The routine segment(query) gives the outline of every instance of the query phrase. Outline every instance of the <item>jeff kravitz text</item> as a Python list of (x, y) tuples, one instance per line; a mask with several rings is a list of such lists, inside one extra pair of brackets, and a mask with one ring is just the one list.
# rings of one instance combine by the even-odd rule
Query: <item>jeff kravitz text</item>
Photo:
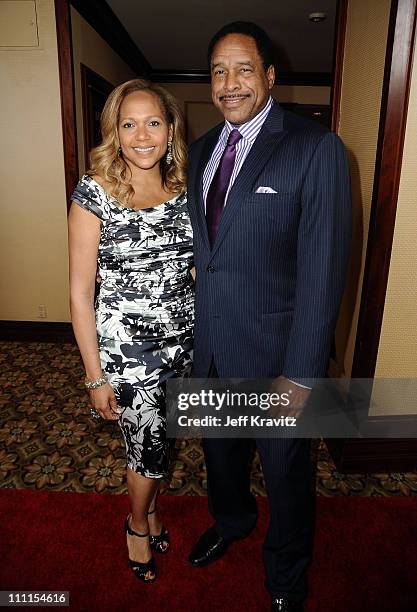
[(225, 418), (218, 416), (206, 416), (199, 418), (188, 417), (185, 415), (178, 416), (178, 425), (182, 427), (296, 427), (296, 417), (284, 416), (273, 418), (268, 418), (257, 415), (241, 415), (238, 417), (233, 418), (229, 416)]

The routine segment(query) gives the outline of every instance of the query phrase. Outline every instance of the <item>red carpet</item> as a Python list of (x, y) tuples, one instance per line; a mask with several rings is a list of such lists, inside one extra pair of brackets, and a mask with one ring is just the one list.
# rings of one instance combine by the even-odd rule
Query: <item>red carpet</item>
[[(199, 569), (191, 568), (186, 560), (189, 549), (203, 529), (210, 524), (205, 498), (162, 496), (160, 506), (171, 533), (174, 547), (167, 557), (157, 557), (159, 580), (153, 585), (142, 585), (127, 568), (124, 535), (122, 529), (123, 519), (128, 510), (128, 496), (1, 489), (0, 494), (1, 521), (0, 534), (0, 590), (70, 590), (70, 609), (77, 611), (124, 611), (129, 610), (210, 612), (219, 610), (230, 612), (260, 612), (269, 610), (269, 598), (263, 588), (263, 570), (261, 560), (261, 544), (266, 525), (266, 501), (258, 497), (260, 519), (256, 531), (246, 540), (233, 545), (225, 557), (210, 567)], [(318, 497), (317, 524), (314, 559), (310, 574), (310, 595), (306, 612), (417, 612), (417, 498)]]

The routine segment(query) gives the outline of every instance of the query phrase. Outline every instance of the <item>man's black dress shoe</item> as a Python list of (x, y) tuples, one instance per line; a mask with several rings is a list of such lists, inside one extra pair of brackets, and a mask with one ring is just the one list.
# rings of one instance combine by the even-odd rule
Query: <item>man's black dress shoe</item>
[(283, 598), (275, 598), (272, 602), (271, 612), (303, 612), (304, 608), (303, 603), (301, 602), (294, 601)]
[(217, 533), (214, 526), (212, 526), (205, 532), (202, 535), (192, 550), (189, 556), (189, 560), (192, 565), (198, 567), (204, 566), (220, 558), (226, 551), (230, 543)]

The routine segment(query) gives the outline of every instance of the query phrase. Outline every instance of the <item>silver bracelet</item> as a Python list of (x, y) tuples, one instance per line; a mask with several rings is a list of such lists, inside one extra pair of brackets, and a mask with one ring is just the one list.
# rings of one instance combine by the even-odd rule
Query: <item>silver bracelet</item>
[(107, 378), (103, 372), (102, 376), (96, 379), (91, 380), (87, 378), (85, 378), (84, 384), (87, 389), (96, 389), (108, 383)]

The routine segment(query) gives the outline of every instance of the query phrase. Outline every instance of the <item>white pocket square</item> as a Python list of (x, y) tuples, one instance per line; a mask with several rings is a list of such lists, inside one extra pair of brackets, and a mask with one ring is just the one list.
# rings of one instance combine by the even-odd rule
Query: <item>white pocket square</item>
[(259, 186), (256, 190), (255, 194), (256, 193), (277, 193), (275, 190), (269, 187), (265, 186)]

